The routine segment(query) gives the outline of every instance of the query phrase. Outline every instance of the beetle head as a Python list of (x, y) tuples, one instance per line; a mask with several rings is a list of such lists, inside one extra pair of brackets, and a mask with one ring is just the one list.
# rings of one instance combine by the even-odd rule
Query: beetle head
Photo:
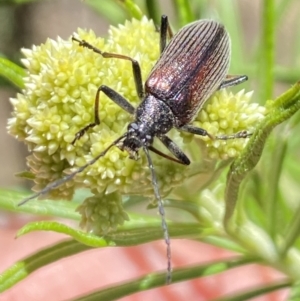
[(153, 142), (153, 135), (149, 134), (149, 130), (147, 130), (147, 126), (144, 125), (146, 124), (133, 122), (128, 125), (128, 129), (124, 140), (120, 141), (117, 145), (121, 150), (126, 150), (128, 153), (130, 158), (135, 160), (139, 159), (139, 155), (138, 152), (140, 148), (145, 147), (149, 147)]

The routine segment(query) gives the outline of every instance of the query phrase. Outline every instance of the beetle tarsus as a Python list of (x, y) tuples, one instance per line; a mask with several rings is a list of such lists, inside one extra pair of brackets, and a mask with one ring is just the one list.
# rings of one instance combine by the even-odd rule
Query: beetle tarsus
[(248, 138), (254, 133), (249, 133), (248, 131), (244, 130), (242, 131), (241, 131), (237, 133), (229, 135), (219, 135), (214, 137), (215, 140), (224, 140), (237, 139), (244, 138)]

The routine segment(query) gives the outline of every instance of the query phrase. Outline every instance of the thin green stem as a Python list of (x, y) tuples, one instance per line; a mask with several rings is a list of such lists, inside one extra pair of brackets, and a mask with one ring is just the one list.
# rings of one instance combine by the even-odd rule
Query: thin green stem
[(24, 88), (24, 78), (26, 75), (26, 71), (21, 67), (5, 58), (0, 57), (0, 75), (4, 77), (14, 84), (16, 86), (21, 89)]
[(4, 291), (11, 287), (38, 269), (61, 259), (84, 251), (90, 249), (90, 247), (72, 240), (67, 240), (46, 248), (28, 257), (23, 260), (17, 262), (12, 266), (0, 275), (0, 292)]
[[(287, 143), (286, 139), (280, 139), (280, 142), (281, 143), (276, 143), (276, 147), (273, 155), (272, 156), (272, 164), (269, 169), (266, 185), (267, 185), (267, 195), (265, 200), (265, 204), (267, 207), (266, 211), (268, 216), (267, 223), (268, 221), (268, 231), (271, 237), (275, 240), (276, 234), (278, 231), (277, 215), (278, 205), (279, 197), (278, 199), (279, 189), (279, 182), (284, 160), (287, 149)], [(277, 142), (279, 139), (276, 139)]]
[(127, 11), (131, 17), (132, 17), (140, 21), (143, 16), (143, 14), (141, 10), (137, 4), (134, 1), (130, 0), (120, 0), (121, 4), (122, 2), (124, 6)]
[(291, 281), (287, 280), (286, 281), (276, 282), (278, 283), (273, 283), (270, 285), (263, 286), (259, 287), (257, 287), (248, 291), (244, 291), (240, 293), (216, 299), (212, 300), (214, 301), (243, 301), (252, 299), (252, 298), (267, 294), (268, 293), (276, 291), (285, 288), (291, 287), (292, 283)]
[(192, 10), (191, 5), (189, 0), (173, 0), (174, 5), (173, 5), (176, 10), (177, 16), (178, 16), (179, 26), (181, 27), (195, 20), (195, 17)]
[(22, 193), (10, 190), (6, 190), (2, 189), (0, 192), (0, 209), (2, 209), (14, 212), (20, 212), (33, 214), (40, 215), (44, 215), (65, 218), (73, 220), (80, 220), (80, 215), (75, 211), (78, 204), (73, 202), (63, 201), (55, 201), (45, 200), (41, 201), (33, 200), (22, 206), (18, 206), (18, 204), (26, 195)]
[(45, 221), (39, 222), (33, 222), (29, 223), (22, 228), (17, 232), (17, 238), (30, 232), (35, 231), (53, 231), (59, 233), (63, 233), (69, 235), (77, 241), (91, 247), (102, 247), (106, 246), (110, 243), (104, 239), (93, 234), (84, 232), (67, 226), (63, 224), (57, 222)]
[(241, 34), (241, 29), (240, 14), (237, 8), (236, 1), (233, 1), (229, 6), (227, 1), (218, 1), (218, 12), (220, 15), (221, 19), (229, 33), (231, 38), (231, 55), (232, 59), (230, 67), (230, 71), (234, 74), (247, 74), (245, 68), (245, 59), (243, 55), (243, 38)]
[(268, 115), (260, 123), (250, 139), (246, 147), (237, 159), (231, 165), (227, 178), (227, 182), (225, 194), (226, 209), (224, 221), (226, 227), (234, 211), (238, 197), (239, 189), (241, 183), (247, 174), (255, 167), (261, 156), (266, 139), (274, 127), (291, 117), (294, 113), (298, 111), (300, 107), (300, 83), (298, 83), (275, 100), (273, 104), (272, 109)]
[(298, 205), (298, 207), (296, 211), (294, 213), (292, 221), (289, 224), (284, 236), (283, 245), (281, 246), (280, 255), (282, 257), (286, 256), (286, 254), (293, 245), (298, 238), (299, 238), (300, 228), (300, 205)]
[(161, 14), (158, 2), (157, 0), (146, 0), (145, 2), (147, 10), (149, 17), (153, 20), (155, 24), (160, 24)]
[[(131, 246), (156, 240), (162, 238), (161, 220), (158, 220), (152, 223), (138, 220), (136, 221), (131, 221), (120, 227), (116, 231), (108, 233), (108, 234), (102, 237), (97, 236), (93, 234), (84, 232), (80, 230), (74, 229), (63, 224), (56, 222), (49, 221), (33, 222), (27, 224), (17, 233), (17, 237), (35, 231), (51, 231), (59, 233), (63, 233), (86, 245), (94, 247), (101, 247), (109, 245), (120, 246)], [(196, 223), (185, 224), (179, 223), (169, 223), (169, 233), (173, 238), (186, 237), (195, 238), (200, 237), (204, 229)]]
[(275, 34), (275, 7), (274, 0), (264, 0), (262, 21), (263, 23), (263, 30), (261, 40), (261, 54), (259, 68), (259, 79), (261, 95), (261, 101), (265, 101), (272, 98), (274, 82), (274, 72)]
[[(89, 295), (81, 296), (73, 301), (95, 301), (101, 300), (103, 301), (116, 300), (120, 298), (134, 293), (143, 291), (158, 287), (165, 285), (165, 271), (160, 273), (155, 273), (121, 284), (104, 289), (93, 293)], [(232, 259), (223, 261), (215, 262), (211, 262), (207, 264), (187, 267), (179, 269), (175, 269), (172, 273), (172, 283), (174, 283), (196, 278), (203, 277), (216, 274), (227, 271), (227, 270), (254, 262), (254, 258), (244, 258), (242, 259)]]

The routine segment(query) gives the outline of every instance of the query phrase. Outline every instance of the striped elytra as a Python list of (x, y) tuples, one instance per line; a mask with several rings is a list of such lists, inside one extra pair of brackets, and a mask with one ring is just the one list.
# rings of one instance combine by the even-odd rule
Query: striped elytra
[(146, 91), (154, 95), (158, 98), (166, 102), (171, 108), (174, 114), (180, 121), (181, 125), (191, 122), (207, 99), (218, 89), (225, 78), (229, 69), (230, 57), (230, 39), (222, 24), (212, 20), (201, 20), (192, 23), (182, 28), (171, 40), (163, 52), (159, 60), (154, 67), (147, 80), (145, 86)]

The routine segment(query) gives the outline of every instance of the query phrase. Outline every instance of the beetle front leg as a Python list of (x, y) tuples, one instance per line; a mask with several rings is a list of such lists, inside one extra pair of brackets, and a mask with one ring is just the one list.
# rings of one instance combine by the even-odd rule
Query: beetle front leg
[(108, 97), (123, 109), (129, 113), (130, 114), (134, 114), (135, 108), (121, 95), (111, 88), (107, 86), (103, 85), (98, 88), (95, 99), (94, 111), (94, 115), (95, 119), (94, 121), (83, 128), (75, 134), (75, 137), (71, 144), (74, 145), (76, 141), (82, 137), (87, 131), (89, 129), (94, 127), (95, 126), (100, 124), (99, 111), (100, 93), (101, 91)]
[(134, 59), (128, 56), (115, 53), (104, 52), (90, 44), (84, 40), (80, 40), (72, 36), (72, 40), (78, 42), (80, 46), (85, 47), (92, 50), (94, 52), (99, 54), (104, 58), (114, 58), (131, 61), (132, 65), (132, 70), (134, 78), (136, 90), (139, 98), (142, 99), (144, 95), (144, 92), (142, 78), (141, 69), (139, 63)]
[[(184, 165), (188, 165), (190, 164), (190, 160), (189, 159), (177, 145), (168, 137), (164, 135), (158, 137), (160, 140), (168, 149), (178, 160), (177, 162), (177, 160), (174, 162), (180, 163)], [(170, 159), (169, 157), (168, 159)]]

